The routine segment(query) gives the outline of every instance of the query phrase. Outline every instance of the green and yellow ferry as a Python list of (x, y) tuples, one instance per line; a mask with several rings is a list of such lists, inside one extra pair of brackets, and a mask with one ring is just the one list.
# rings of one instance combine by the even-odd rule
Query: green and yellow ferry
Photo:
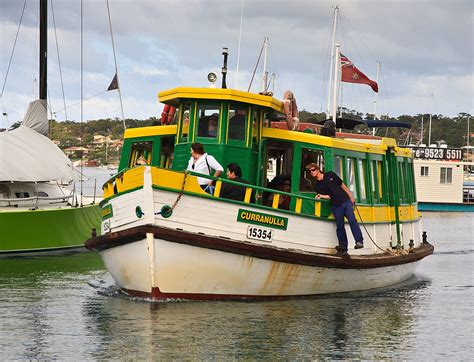
[[(284, 103), (270, 95), (255, 94), (232, 89), (179, 87), (158, 93), (159, 101), (176, 110), (171, 124), (129, 129), (125, 132), (119, 172), (103, 185), (104, 197), (102, 203), (102, 234), (86, 241), (86, 247), (99, 253), (118, 286), (127, 294), (156, 299), (179, 298), (200, 300), (238, 298), (275, 298), (363, 290), (388, 286), (406, 280), (412, 276), (419, 261), (434, 251), (422, 232), (415, 191), (411, 150), (398, 147), (393, 139), (383, 138), (360, 139), (351, 134), (338, 133), (335, 137), (320, 135), (317, 127), (279, 122), (285, 112)], [(354, 250), (354, 241), (349, 233), (350, 259), (336, 256), (336, 228), (328, 200), (315, 199), (314, 186), (304, 167), (312, 161), (323, 169), (337, 173), (354, 194), (357, 202), (357, 216), (364, 235), (365, 248)], [(248, 184), (186, 171), (192, 142), (199, 142), (224, 166), (235, 161), (239, 165)], [(220, 192), (225, 182), (245, 187), (245, 197), (241, 202), (220, 197)], [(197, 176), (215, 180), (215, 190), (212, 196), (198, 185)], [(208, 133), (210, 115), (218, 114), (217, 133)], [(286, 191), (272, 186), (277, 179), (289, 180), (292, 186)], [(282, 208), (282, 198), (288, 201), (286, 208)], [(145, 159), (145, 164), (137, 164), (139, 159)]]

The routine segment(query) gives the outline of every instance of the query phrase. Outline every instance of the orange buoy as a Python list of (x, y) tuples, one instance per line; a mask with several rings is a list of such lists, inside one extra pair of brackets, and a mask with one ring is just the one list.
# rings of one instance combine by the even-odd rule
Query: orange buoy
[(171, 123), (173, 120), (174, 115), (176, 111), (176, 107), (175, 107), (165, 104), (163, 111), (161, 115), (161, 124), (164, 125), (171, 124)]

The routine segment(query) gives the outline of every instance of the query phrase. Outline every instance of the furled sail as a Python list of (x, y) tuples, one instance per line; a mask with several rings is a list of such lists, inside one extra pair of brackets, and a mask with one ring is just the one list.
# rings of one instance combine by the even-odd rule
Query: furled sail
[(34, 130), (24, 126), (21, 126), (12, 131), (0, 132), (0, 181), (10, 181), (35, 182), (59, 180), (64, 181), (76, 181), (80, 179), (78, 172), (73, 169), (71, 162), (63, 152), (48, 138), (40, 134)]

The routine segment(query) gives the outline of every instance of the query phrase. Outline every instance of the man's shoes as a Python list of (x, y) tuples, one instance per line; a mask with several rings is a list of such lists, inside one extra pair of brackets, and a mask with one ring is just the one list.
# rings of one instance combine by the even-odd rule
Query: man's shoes
[(363, 243), (361, 242), (356, 242), (355, 245), (355, 249), (360, 249), (364, 247)]
[(342, 249), (341, 248), (338, 244), (336, 247), (335, 245), (335, 249), (338, 251)]
[(347, 251), (346, 249), (346, 251), (338, 250), (336, 254), (336, 256), (338, 256), (344, 258), (350, 258), (350, 256)]

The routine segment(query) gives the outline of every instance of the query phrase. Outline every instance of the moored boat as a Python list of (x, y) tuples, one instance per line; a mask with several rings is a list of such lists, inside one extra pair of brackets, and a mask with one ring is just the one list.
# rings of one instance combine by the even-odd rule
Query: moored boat
[(48, 131), (47, 104), (46, 100), (47, 90), (46, 72), (47, 62), (46, 54), (47, 44), (47, 17), (46, 0), (40, 0), (40, 66), (39, 99), (31, 102), (23, 121), (17, 129), (0, 132), (0, 256), (16, 254), (47, 253), (76, 249), (84, 250), (83, 244), (90, 233), (91, 228), (100, 228), (100, 210), (94, 199), (87, 200), (74, 191), (73, 182), (79, 180), (80, 176), (64, 153), (47, 137)]
[(420, 211), (459, 212), (474, 212), (474, 186), (467, 176), (470, 169), (474, 167), (474, 162), (465, 160), (465, 151), (461, 148), (433, 147), (419, 147), (413, 147), (414, 157), (415, 184)]
[[(131, 295), (157, 299), (176, 298), (192, 299), (273, 298), (310, 295), (371, 289), (395, 284), (411, 277), (419, 261), (434, 251), (422, 233), (420, 216), (417, 207), (411, 150), (397, 147), (395, 140), (386, 138), (356, 138), (349, 134), (316, 133), (318, 128), (298, 124), (294, 113), (281, 101), (270, 96), (229, 89), (179, 87), (158, 93), (160, 102), (177, 110), (170, 124), (126, 130), (118, 173), (103, 185), (104, 199), (101, 203), (102, 213), (102, 235), (93, 237), (86, 242), (86, 248), (99, 252), (107, 268), (121, 290)], [(363, 226), (364, 248), (354, 250), (355, 240), (349, 234), (350, 258), (339, 257), (336, 251), (336, 228), (329, 201), (315, 198), (314, 185), (304, 167), (310, 163), (315, 163), (325, 170), (337, 173), (357, 199), (356, 216)], [(186, 171), (192, 142), (199, 142), (223, 165), (235, 162), (239, 164), (248, 183), (244, 183)], [(242, 200), (232, 200), (220, 196), (226, 183), (246, 189)], [(198, 176), (215, 182), (214, 194), (206, 193), (198, 182)], [(271, 187), (274, 179), (290, 180), (289, 191)], [(208, 133), (210, 116), (218, 115), (217, 133)], [(280, 122), (286, 116), (287, 126), (282, 128)], [(269, 164), (275, 166), (271, 174), (266, 168)]]

